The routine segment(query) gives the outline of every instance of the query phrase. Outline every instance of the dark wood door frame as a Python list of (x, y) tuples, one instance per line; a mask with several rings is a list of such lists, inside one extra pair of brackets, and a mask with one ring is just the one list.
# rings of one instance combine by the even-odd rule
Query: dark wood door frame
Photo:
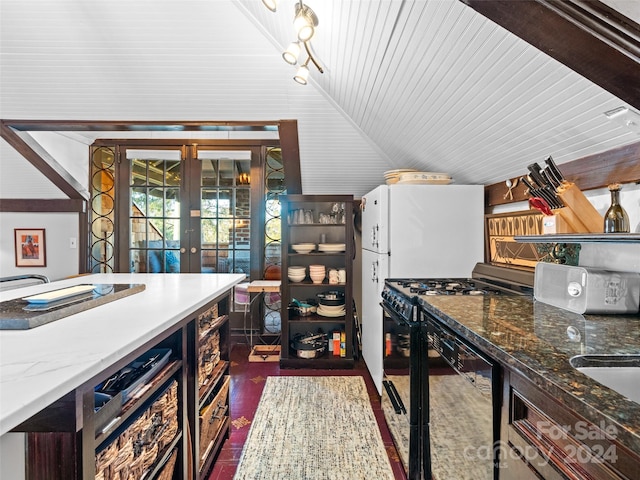
[[(87, 252), (88, 226), (87, 203), (90, 198), (90, 192), (86, 189), (49, 154), (28, 132), (33, 131), (78, 131), (113, 132), (112, 138), (117, 138), (120, 131), (135, 131), (141, 133), (145, 131), (198, 131), (205, 132), (214, 130), (225, 131), (273, 131), (277, 128), (285, 168), (287, 188), (290, 192), (301, 193), (301, 182), (297, 124), (297, 120), (289, 119), (274, 121), (216, 121), (196, 122), (192, 121), (176, 122), (146, 121), (141, 122), (123, 121), (23, 120), (0, 120), (0, 136), (66, 195), (69, 199), (46, 200), (42, 199), (0, 199), (0, 212), (77, 212), (79, 225), (79, 272), (84, 273), (87, 268), (86, 262), (80, 252)], [(242, 140), (236, 140), (234, 144), (242, 144)], [(199, 141), (192, 137), (191, 142)], [(86, 160), (89, 162), (89, 151)], [(199, 142), (205, 144), (207, 140)]]
[[(72, 200), (89, 201), (90, 193), (78, 182), (50, 155), (38, 143), (28, 132), (37, 131), (113, 132), (112, 138), (117, 138), (119, 131), (135, 131), (142, 134), (146, 131), (199, 131), (204, 132), (216, 130), (223, 131), (269, 131), (278, 130), (287, 176), (288, 187), (293, 193), (301, 190), (297, 121), (285, 119), (274, 121), (184, 121), (180, 122), (148, 121), (135, 122), (130, 121), (22, 120), (0, 120), (0, 136), (56, 186)], [(34, 211), (34, 204), (46, 209), (51, 203), (33, 203), (32, 199), (24, 199), (6, 200), (0, 204), (0, 211)], [(86, 207), (84, 203), (70, 202), (55, 205), (56, 211), (83, 211)], [(190, 142), (198, 141), (190, 138)], [(45, 209), (37, 211), (50, 211)]]

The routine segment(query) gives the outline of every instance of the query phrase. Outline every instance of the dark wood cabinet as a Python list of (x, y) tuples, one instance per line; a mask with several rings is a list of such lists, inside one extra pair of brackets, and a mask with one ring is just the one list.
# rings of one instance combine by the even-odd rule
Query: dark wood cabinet
[[(224, 442), (230, 435), (229, 372), (229, 333), (228, 310), (231, 296), (226, 292), (120, 360), (14, 430), (27, 432), (27, 480), (84, 480), (120, 478), (120, 471), (147, 480), (176, 478), (198, 480), (206, 479)], [(118, 393), (96, 410), (95, 390), (110, 379), (116, 377), (145, 355), (168, 352), (168, 359), (123, 402)]]
[(230, 436), (230, 405), (229, 396), (230, 374), (230, 341), (229, 320), (227, 314), (221, 314), (220, 303), (217, 303), (199, 315), (196, 324), (197, 330), (196, 353), (196, 371), (194, 377), (196, 381), (198, 394), (196, 404), (197, 418), (193, 418), (194, 434), (193, 462), (197, 467), (197, 478), (205, 480), (225, 440)]
[(614, 431), (606, 425), (596, 425), (579, 416), (525, 378), (515, 372), (505, 369), (504, 378), (501, 436), (501, 463), (500, 478), (518, 480), (530, 478), (586, 480), (625, 479), (636, 479), (640, 470), (640, 457), (618, 442)]
[[(353, 195), (282, 195), (282, 308), (281, 312), (282, 326), (282, 343), (280, 364), (284, 368), (352, 368), (354, 363), (353, 331), (354, 319), (354, 306), (352, 289), (353, 273), (352, 265), (355, 252), (353, 225)], [(344, 296), (344, 312), (334, 316), (331, 312), (313, 313), (309, 315), (300, 315), (287, 307), (294, 301), (306, 303), (320, 300), (318, 296), (331, 291)], [(295, 346), (295, 340), (310, 334), (326, 335), (328, 341), (325, 350), (315, 358), (301, 358)], [(325, 266), (325, 277), (320, 283), (314, 283), (309, 274), (313, 265)], [(291, 266), (304, 268), (305, 278), (299, 281), (292, 281), (287, 274)], [(344, 281), (329, 282), (329, 270), (344, 270)], [(333, 350), (333, 335), (341, 335), (342, 354)], [(302, 244), (309, 244), (313, 247), (309, 249), (296, 248)]]

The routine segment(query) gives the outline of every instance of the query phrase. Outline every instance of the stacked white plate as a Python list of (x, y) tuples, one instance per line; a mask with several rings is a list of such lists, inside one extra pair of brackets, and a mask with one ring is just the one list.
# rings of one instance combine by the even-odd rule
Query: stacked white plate
[(452, 178), (447, 173), (425, 172), (407, 172), (399, 174), (397, 184), (421, 184), (444, 185), (450, 184), (452, 182)]
[(396, 169), (394, 170), (385, 171), (384, 173), (384, 177), (387, 184), (394, 184), (398, 182), (400, 174), (401, 174), (405, 172), (415, 172), (418, 170), (414, 169)]
[(301, 243), (297, 244), (292, 244), (291, 246), (294, 251), (301, 254), (306, 254), (311, 252), (316, 248), (316, 244), (312, 243)]
[(306, 276), (306, 267), (302, 266), (289, 266), (288, 269), (288, 277), (291, 282), (297, 283), (303, 281)]
[(345, 304), (332, 306), (320, 304), (317, 309), (317, 314), (328, 317), (339, 317), (345, 315)]
[(313, 283), (321, 283), (324, 281), (326, 274), (326, 270), (324, 265), (309, 265), (309, 275)]
[(327, 243), (325, 244), (319, 244), (318, 247), (318, 251), (321, 252), (329, 253), (334, 252), (344, 252), (346, 247), (346, 244), (342, 243), (343, 244), (337, 243)]

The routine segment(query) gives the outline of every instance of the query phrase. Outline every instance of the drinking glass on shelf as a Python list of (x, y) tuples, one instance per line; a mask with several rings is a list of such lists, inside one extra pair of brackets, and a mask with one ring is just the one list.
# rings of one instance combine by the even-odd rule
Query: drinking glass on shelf
[(314, 214), (313, 210), (306, 210), (304, 213), (304, 223), (309, 224), (313, 224), (314, 222)]

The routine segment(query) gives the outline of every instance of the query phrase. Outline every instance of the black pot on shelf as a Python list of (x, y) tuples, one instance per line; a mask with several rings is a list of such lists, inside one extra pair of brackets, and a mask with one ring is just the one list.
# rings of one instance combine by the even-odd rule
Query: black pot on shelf
[(326, 291), (328, 292), (317, 293), (318, 300), (319, 305), (335, 306), (344, 305), (345, 301), (344, 293), (337, 291)]
[(296, 334), (293, 339), (291, 346), (296, 352), (296, 355), (300, 358), (310, 359), (319, 357), (325, 352), (327, 345), (327, 334), (320, 332), (315, 334), (310, 332), (303, 334)]

